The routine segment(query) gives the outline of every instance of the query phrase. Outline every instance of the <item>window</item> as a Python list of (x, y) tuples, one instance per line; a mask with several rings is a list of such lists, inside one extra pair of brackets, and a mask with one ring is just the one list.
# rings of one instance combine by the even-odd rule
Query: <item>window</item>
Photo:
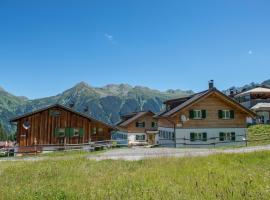
[(234, 111), (232, 110), (219, 110), (218, 114), (220, 119), (234, 119)]
[(66, 134), (66, 129), (64, 128), (56, 128), (55, 131), (55, 136), (58, 137), (64, 137)]
[(136, 135), (136, 139), (137, 141), (141, 141), (145, 140), (145, 135)]
[(57, 117), (59, 117), (61, 115), (61, 111), (57, 110), (51, 110), (49, 111), (50, 115), (50, 116)]
[(194, 133), (190, 133), (190, 141), (207, 141), (207, 133), (203, 132), (205, 133), (196, 133), (192, 132)]
[(175, 136), (174, 132), (166, 131), (161, 131), (160, 129), (159, 133), (159, 137), (162, 139), (167, 139), (172, 140), (176, 137)]
[(98, 128), (98, 132), (101, 133), (103, 133), (103, 128)]
[(235, 141), (236, 137), (235, 136), (235, 132), (220, 132), (219, 135), (219, 140), (222, 141)]
[(145, 122), (136, 122), (136, 127), (140, 128), (144, 128), (145, 126)]
[(74, 128), (74, 132), (73, 136), (79, 136), (79, 129), (78, 128)]
[(84, 129), (82, 128), (66, 128), (66, 136), (71, 137), (83, 137), (84, 131)]
[(156, 122), (152, 122), (152, 128), (153, 128), (157, 127), (157, 123)]
[(98, 128), (94, 127), (92, 129), (92, 133), (94, 136), (97, 132), (97, 129)]
[(190, 110), (189, 113), (189, 118), (194, 119), (205, 119), (206, 117), (206, 110)]

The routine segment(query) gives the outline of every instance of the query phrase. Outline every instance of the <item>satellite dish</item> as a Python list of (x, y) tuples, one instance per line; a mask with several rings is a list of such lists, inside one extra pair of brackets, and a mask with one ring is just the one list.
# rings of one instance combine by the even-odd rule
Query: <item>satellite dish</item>
[(27, 130), (31, 127), (29, 126), (31, 126), (29, 121), (25, 121), (23, 124), (23, 128)]
[(185, 122), (186, 120), (187, 122), (187, 119), (185, 115), (181, 115), (181, 121)]

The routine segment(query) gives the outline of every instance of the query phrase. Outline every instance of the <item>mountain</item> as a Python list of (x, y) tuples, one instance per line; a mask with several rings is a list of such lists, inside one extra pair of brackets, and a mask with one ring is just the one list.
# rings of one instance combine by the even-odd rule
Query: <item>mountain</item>
[(101, 120), (111, 124), (114, 124), (119, 121), (122, 114), (143, 110), (150, 110), (154, 112), (159, 112), (163, 107), (163, 101), (168, 99), (181, 97), (189, 95), (193, 93), (192, 91), (170, 90), (163, 92), (140, 86), (133, 87), (127, 84), (110, 84), (100, 88), (91, 86), (84, 82), (81, 82), (60, 94), (50, 97), (32, 100), (29, 100), (24, 97), (18, 97), (10, 94), (4, 90), (0, 91), (0, 121), (3, 124), (4, 128), (10, 132), (14, 131), (14, 127), (9, 124), (9, 119), (17, 115), (19, 115), (47, 106), (58, 103), (68, 106), (72, 104), (74, 109), (80, 112), (83, 112), (99, 120)]
[(243, 86), (237, 87), (234, 86), (229, 88), (229, 89), (222, 91), (226, 94), (230, 94), (230, 90), (234, 90), (233, 91), (238, 93), (245, 90), (249, 90), (258, 86), (266, 86), (270, 87), (270, 79), (269, 79), (265, 81), (264, 81), (261, 83), (256, 83), (252, 82)]
[(11, 94), (7, 92), (2, 88), (0, 86), (0, 122), (5, 130), (10, 130), (11, 125), (10, 127), (9, 119), (14, 116), (14, 115), (18, 109), (18, 107), (26, 104), (28, 100), (24, 97), (18, 97)]

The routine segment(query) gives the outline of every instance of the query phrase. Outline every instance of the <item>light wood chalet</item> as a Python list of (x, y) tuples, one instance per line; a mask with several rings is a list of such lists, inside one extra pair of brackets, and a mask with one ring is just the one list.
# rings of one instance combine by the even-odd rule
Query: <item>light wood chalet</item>
[[(125, 135), (129, 145), (142, 145), (153, 144), (157, 144), (158, 140), (156, 136), (157, 132), (157, 121), (154, 117), (154, 113), (150, 111), (142, 111), (140, 112), (136, 112), (126, 115), (122, 116), (122, 121), (117, 124), (116, 126), (118, 130), (115, 134), (118, 136), (122, 134)], [(116, 136), (113, 137), (117, 140)]]
[(78, 144), (87, 143), (93, 141), (110, 140), (113, 127), (105, 123), (92, 118), (87, 115), (78, 112), (68, 107), (62, 105), (56, 104), (33, 112), (22, 115), (11, 120), (12, 122), (17, 124), (17, 142), (20, 147), (25, 147), (37, 145), (45, 145)]
[(158, 120), (159, 140), (160, 144), (165, 146), (180, 147), (192, 147), (215, 146), (237, 144), (243, 144), (247, 138), (246, 131), (247, 124), (246, 121), (247, 117), (255, 118), (256, 114), (249, 109), (243, 106), (231, 98), (227, 96), (215, 88), (212, 80), (209, 84), (209, 89), (192, 95), (188, 97), (170, 100), (164, 102), (166, 106), (166, 110), (158, 115), (156, 116)]

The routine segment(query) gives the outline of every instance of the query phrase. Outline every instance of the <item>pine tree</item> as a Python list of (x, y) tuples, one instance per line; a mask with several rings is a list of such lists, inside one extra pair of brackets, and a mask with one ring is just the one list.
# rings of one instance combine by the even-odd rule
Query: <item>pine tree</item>
[(7, 135), (1, 123), (0, 124), (0, 141), (4, 141), (7, 140)]

